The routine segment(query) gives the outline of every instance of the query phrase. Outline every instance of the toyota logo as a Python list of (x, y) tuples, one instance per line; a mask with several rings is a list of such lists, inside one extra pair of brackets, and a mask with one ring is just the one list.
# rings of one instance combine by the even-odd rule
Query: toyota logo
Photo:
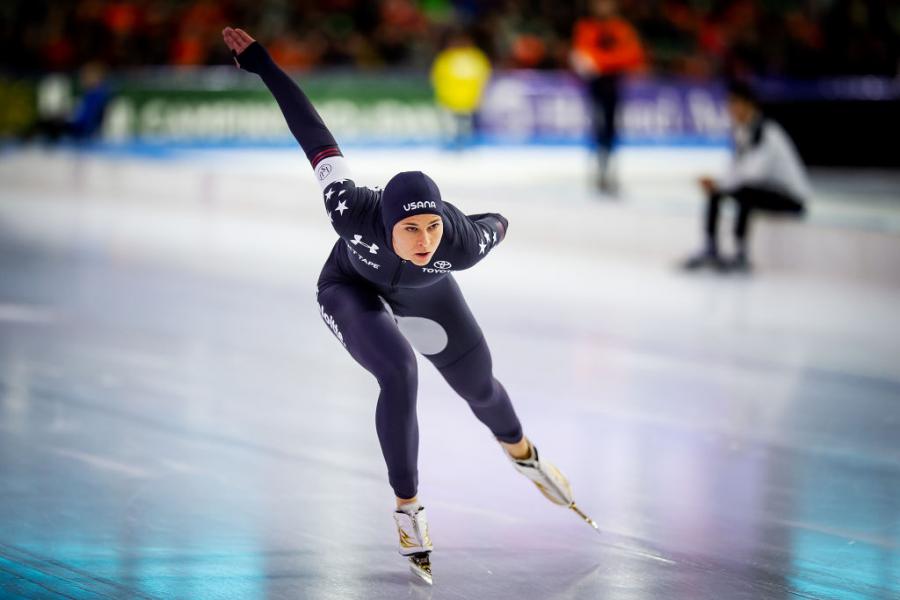
[(435, 268), (445, 270), (450, 269), (451, 265), (451, 263), (447, 261), (436, 261), (433, 265)]

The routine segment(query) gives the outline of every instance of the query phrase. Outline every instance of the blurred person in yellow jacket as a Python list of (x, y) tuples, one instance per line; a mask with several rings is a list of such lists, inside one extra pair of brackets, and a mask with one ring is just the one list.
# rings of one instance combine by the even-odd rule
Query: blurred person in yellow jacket
[(431, 80), (438, 104), (454, 115), (453, 145), (460, 150), (472, 139), (474, 125), (474, 115), (480, 104), (484, 90), (491, 74), (491, 66), (488, 57), (474, 43), (471, 37), (463, 31), (453, 31), (444, 48), (436, 57), (431, 70)]
[(616, 114), (619, 101), (619, 85), (623, 75), (640, 71), (645, 63), (644, 51), (637, 33), (630, 23), (618, 15), (617, 3), (613, 0), (592, 0), (591, 5), (591, 15), (577, 20), (573, 35), (573, 46), (570, 61), (574, 70), (586, 83), (592, 107), (593, 132), (597, 146), (599, 165), (597, 184), (601, 191), (614, 194), (617, 187), (610, 168), (610, 156), (614, 149), (616, 138)]

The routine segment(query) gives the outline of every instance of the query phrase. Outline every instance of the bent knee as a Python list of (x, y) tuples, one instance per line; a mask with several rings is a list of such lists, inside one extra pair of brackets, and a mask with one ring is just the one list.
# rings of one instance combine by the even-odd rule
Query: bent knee
[(390, 388), (393, 389), (414, 389), (417, 384), (417, 364), (414, 356), (409, 356), (385, 363), (379, 370), (377, 374), (377, 379), (382, 389)]
[(492, 378), (479, 386), (464, 390), (461, 390), (461, 394), (466, 401), (473, 407), (486, 407), (492, 405), (499, 396), (499, 386)]

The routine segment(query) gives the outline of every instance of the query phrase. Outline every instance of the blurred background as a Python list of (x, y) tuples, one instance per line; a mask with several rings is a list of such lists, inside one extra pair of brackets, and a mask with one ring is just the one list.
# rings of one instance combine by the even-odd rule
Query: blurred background
[[(900, 5), (896, 0), (667, 0), (610, 2), (397, 0), (45, 1), (4, 1), (0, 15), (0, 596), (34, 598), (400, 598), (897, 598), (900, 592)], [(494, 444), (430, 366), (420, 360), (421, 482), (438, 548), (432, 592), (410, 583), (395, 549), (389, 486), (372, 424), (377, 385), (336, 343), (315, 306), (315, 280), (334, 240), (313, 178), (274, 101), (257, 77), (236, 68), (220, 36), (224, 26), (240, 27), (259, 40), (309, 95), (340, 144), (360, 185), (381, 186), (396, 172), (418, 168), (434, 177), (444, 197), (468, 213), (501, 212), (511, 221), (510, 235), (488, 261), (456, 275), (491, 345), (496, 374), (509, 391), (529, 434), (571, 478), (580, 505), (599, 522), (604, 538), (551, 506), (511, 472)], [(735, 80), (748, 85), (762, 111), (786, 132), (810, 186), (803, 215), (755, 214), (751, 228), (752, 270), (683, 270), (684, 259), (703, 246), (707, 196), (698, 179), (721, 177), (746, 151), (728, 91)], [(722, 251), (730, 254), (737, 206), (722, 205)]]
[[(461, 32), (482, 51), (495, 70), (476, 117), (477, 140), (577, 144), (589, 139), (588, 115), (577, 80), (568, 75), (575, 24), (591, 12), (589, 2), (492, 1), (468, 2), (395, 0), (380, 2), (331, 1), (327, 2), (113, 2), (88, 0), (72, 2), (9, 2), (0, 13), (2, 32), (2, 136), (25, 136), (38, 120), (68, 119), (78, 121), (79, 134), (116, 142), (151, 141), (203, 143), (284, 141), (287, 135), (266, 92), (232, 68), (219, 32), (228, 24), (239, 24), (264, 41), (279, 65), (304, 76), (305, 86), (345, 143), (356, 141), (439, 143), (449, 127), (436, 107), (427, 75), (437, 55)], [(619, 15), (637, 31), (644, 57), (623, 70), (634, 77), (625, 86), (620, 120), (624, 142), (664, 144), (723, 144), (728, 134), (720, 94), (722, 78), (753, 78), (766, 109), (786, 127), (808, 163), (836, 165), (897, 166), (900, 160), (890, 145), (896, 131), (899, 7), (888, 0), (811, 0), (804, 2), (740, 1), (619, 2)], [(102, 81), (106, 84), (105, 112), (99, 117), (101, 99), (83, 101), (84, 94)], [(819, 136), (827, 129), (827, 144)]]

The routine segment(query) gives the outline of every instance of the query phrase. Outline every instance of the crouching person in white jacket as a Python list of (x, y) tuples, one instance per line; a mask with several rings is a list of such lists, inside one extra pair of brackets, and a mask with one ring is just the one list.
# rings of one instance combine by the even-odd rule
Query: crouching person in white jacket
[[(750, 268), (748, 240), (752, 213), (757, 210), (790, 214), (801, 216), (810, 196), (810, 187), (804, 167), (790, 138), (779, 124), (765, 117), (753, 92), (746, 84), (736, 82), (729, 85), (727, 103), (729, 113), (733, 123), (734, 155), (730, 168), (719, 180), (707, 177), (700, 178), (700, 184), (707, 196), (704, 224), (705, 244), (702, 250), (683, 264), (688, 271), (708, 267), (720, 270), (746, 271)], [(738, 206), (734, 230), (736, 252), (733, 257), (723, 257), (719, 249), (717, 233), (721, 202), (729, 198)]]

